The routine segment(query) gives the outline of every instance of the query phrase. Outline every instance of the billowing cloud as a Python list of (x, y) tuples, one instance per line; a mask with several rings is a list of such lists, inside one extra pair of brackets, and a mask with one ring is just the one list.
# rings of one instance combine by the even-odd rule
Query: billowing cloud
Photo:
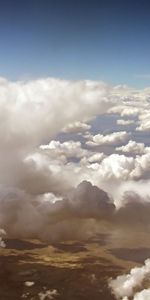
[(150, 260), (148, 259), (142, 267), (136, 267), (132, 269), (131, 270), (129, 274), (121, 275), (117, 277), (117, 278), (110, 281), (109, 285), (112, 290), (113, 293), (116, 297), (116, 299), (127, 300), (131, 299), (129, 298), (133, 296), (133, 300), (146, 300), (150, 294), (150, 290), (144, 290), (138, 293), (135, 292), (140, 288), (144, 280), (149, 277), (150, 273)]

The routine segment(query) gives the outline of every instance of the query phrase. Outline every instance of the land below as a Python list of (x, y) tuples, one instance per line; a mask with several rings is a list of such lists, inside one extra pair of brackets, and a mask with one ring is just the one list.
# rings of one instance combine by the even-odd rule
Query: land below
[(0, 300), (18, 300), (22, 299), (39, 300), (55, 299), (66, 300), (115, 300), (108, 286), (109, 278), (114, 278), (119, 275), (129, 271), (133, 267), (142, 264), (145, 259), (149, 257), (150, 247), (145, 244), (139, 247), (139, 243), (127, 243), (123, 244), (112, 240), (109, 234), (100, 234), (92, 239), (84, 241), (70, 241), (64, 242), (46, 243), (36, 240), (5, 239), (6, 248), (0, 250)]

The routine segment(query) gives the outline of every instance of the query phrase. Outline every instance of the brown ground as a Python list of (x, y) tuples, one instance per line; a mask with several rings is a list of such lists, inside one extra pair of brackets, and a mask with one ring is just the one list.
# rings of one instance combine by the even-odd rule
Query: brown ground
[[(7, 245), (6, 249), (0, 249), (0, 300), (13, 300), (26, 299), (39, 300), (39, 293), (42, 291), (57, 289), (59, 295), (56, 296), (52, 299), (69, 300), (115, 300), (108, 287), (108, 281), (110, 277), (114, 277), (125, 272), (143, 260), (148, 256), (149, 248), (144, 248), (145, 254), (136, 247), (119, 247), (116, 249), (108, 235), (100, 234), (95, 239), (84, 242), (77, 242), (57, 243), (49, 245), (36, 241), (18, 240), (10, 239), (6, 241)], [(24, 283), (27, 281), (33, 281), (35, 284), (31, 287), (26, 287)], [(132, 258), (136, 256), (136, 260)], [(46, 300), (51, 298), (44, 298)]]

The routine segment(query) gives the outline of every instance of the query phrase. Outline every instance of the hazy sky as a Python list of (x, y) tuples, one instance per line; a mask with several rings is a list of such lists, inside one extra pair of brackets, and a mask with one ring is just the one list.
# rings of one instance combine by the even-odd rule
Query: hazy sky
[(150, 80), (150, 61), (149, 59), (150, 47), (149, 31), (150, 27), (150, 2), (145, 0), (141, 1), (93, 0), (35, 0), (0, 0), (0, 75), (13, 80), (49, 76), (71, 79), (100, 79), (115, 84), (126, 84), (138, 87), (142, 87), (149, 86)]

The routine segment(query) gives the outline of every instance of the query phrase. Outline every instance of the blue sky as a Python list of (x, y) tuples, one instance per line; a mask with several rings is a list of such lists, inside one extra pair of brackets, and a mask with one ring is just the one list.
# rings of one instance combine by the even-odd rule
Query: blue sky
[(126, 84), (140, 88), (150, 86), (150, 61), (149, 57), (150, 49), (150, 5), (149, 1), (127, 1), (73, 0), (19, 0), (0, 0), (0, 75), (13, 80), (50, 76), (71, 79), (82, 79), (103, 80), (115, 84)]

